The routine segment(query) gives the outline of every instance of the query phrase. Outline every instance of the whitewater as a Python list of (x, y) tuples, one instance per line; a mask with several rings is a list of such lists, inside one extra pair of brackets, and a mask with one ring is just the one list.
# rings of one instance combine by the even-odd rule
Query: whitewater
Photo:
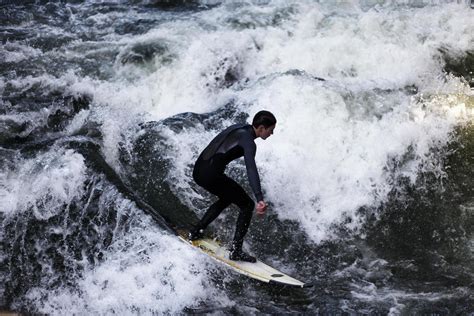
[[(94, 1), (56, 3), (32, 0), (22, 4), (0, 1), (0, 249), (0, 310), (57, 315), (70, 314), (176, 314), (199, 313), (230, 314), (474, 314), (474, 76), (474, 11), (468, 1), (177, 1)], [(264, 262), (314, 286), (306, 290), (269, 286), (241, 276), (178, 240), (168, 226), (189, 225), (202, 216), (213, 197), (192, 181), (192, 167), (199, 154), (215, 135), (232, 124), (249, 122), (254, 114), (263, 109), (273, 112), (278, 121), (273, 137), (257, 141), (256, 161), (269, 209), (265, 218), (254, 217), (244, 247)], [(238, 209), (230, 207), (212, 225), (212, 229), (223, 241), (231, 241)], [(250, 192), (243, 159), (231, 164), (226, 172)]]

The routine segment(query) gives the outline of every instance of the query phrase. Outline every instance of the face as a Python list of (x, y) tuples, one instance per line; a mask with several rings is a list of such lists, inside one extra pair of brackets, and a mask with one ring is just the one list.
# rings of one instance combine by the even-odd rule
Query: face
[(266, 139), (273, 134), (274, 129), (276, 125), (276, 124), (271, 126), (267, 128), (265, 128), (262, 124), (259, 128), (260, 132), (260, 137), (264, 140)]

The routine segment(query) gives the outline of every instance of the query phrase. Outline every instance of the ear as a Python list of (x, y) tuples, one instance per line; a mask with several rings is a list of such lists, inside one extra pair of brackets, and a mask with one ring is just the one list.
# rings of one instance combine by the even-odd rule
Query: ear
[(257, 131), (259, 135), (263, 132), (264, 132), (265, 128), (264, 125), (260, 125), (257, 129)]

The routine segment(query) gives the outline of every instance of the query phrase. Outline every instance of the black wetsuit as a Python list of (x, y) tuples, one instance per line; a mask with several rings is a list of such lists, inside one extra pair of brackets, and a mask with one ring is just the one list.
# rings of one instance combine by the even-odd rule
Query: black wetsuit
[(214, 204), (212, 204), (204, 216), (195, 227), (195, 229), (204, 229), (228, 206), (232, 203), (236, 204), (240, 208), (240, 212), (237, 222), (233, 245), (236, 249), (241, 249), (244, 237), (247, 232), (255, 205), (254, 201), (250, 198), (242, 187), (233, 180), (224, 174), (226, 167), (231, 161), (244, 156), (249, 182), (257, 200), (262, 202), (263, 198), (261, 190), (260, 181), (255, 162), (256, 145), (254, 141), (256, 137), (255, 133), (251, 125), (237, 124), (229, 127), (216, 136), (204, 150), (196, 161), (193, 173), (194, 180), (202, 187), (219, 198)]

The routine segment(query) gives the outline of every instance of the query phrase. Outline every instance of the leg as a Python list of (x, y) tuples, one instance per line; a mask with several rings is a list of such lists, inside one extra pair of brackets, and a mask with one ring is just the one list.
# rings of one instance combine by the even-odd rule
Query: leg
[(256, 262), (255, 258), (243, 252), (242, 249), (243, 240), (248, 230), (255, 205), (253, 201), (247, 194), (243, 188), (233, 180), (223, 174), (205, 180), (196, 182), (211, 193), (219, 197), (219, 200), (211, 206), (204, 216), (194, 228), (189, 235), (190, 240), (198, 239), (202, 237), (203, 229), (209, 225), (230, 203), (236, 204), (240, 209), (239, 216), (237, 220), (236, 228), (233, 242), (231, 247), (230, 260), (239, 260), (251, 262)]
[(204, 229), (213, 221), (217, 218), (224, 209), (229, 206), (231, 202), (229, 198), (232, 194), (231, 190), (229, 190), (227, 183), (227, 178), (225, 175), (221, 174), (216, 175), (208, 172), (205, 177), (200, 177), (196, 171), (194, 177), (197, 183), (205, 189), (219, 198), (215, 203), (211, 205), (205, 214), (201, 219), (191, 230), (189, 236), (189, 240), (196, 240), (202, 238)]
[(238, 206), (240, 210), (236, 226), (234, 238), (232, 243), (230, 255), (230, 260), (238, 260), (252, 262), (256, 262), (255, 258), (243, 252), (242, 247), (243, 241), (249, 227), (255, 205), (254, 201), (250, 198), (242, 187), (233, 180), (227, 177), (226, 176), (225, 184), (226, 190), (229, 194), (226, 196), (230, 201)]
[(240, 210), (236, 225), (236, 228), (233, 241), (233, 247), (238, 250), (241, 250), (244, 238), (249, 228), (255, 205), (254, 202), (243, 190), (236, 196), (237, 198), (235, 204), (237, 204)]
[(204, 229), (213, 221), (217, 218), (224, 209), (230, 205), (230, 201), (222, 200), (224, 199), (220, 199), (210, 206), (208, 210), (200, 221), (195, 225), (195, 229), (199, 230)]

